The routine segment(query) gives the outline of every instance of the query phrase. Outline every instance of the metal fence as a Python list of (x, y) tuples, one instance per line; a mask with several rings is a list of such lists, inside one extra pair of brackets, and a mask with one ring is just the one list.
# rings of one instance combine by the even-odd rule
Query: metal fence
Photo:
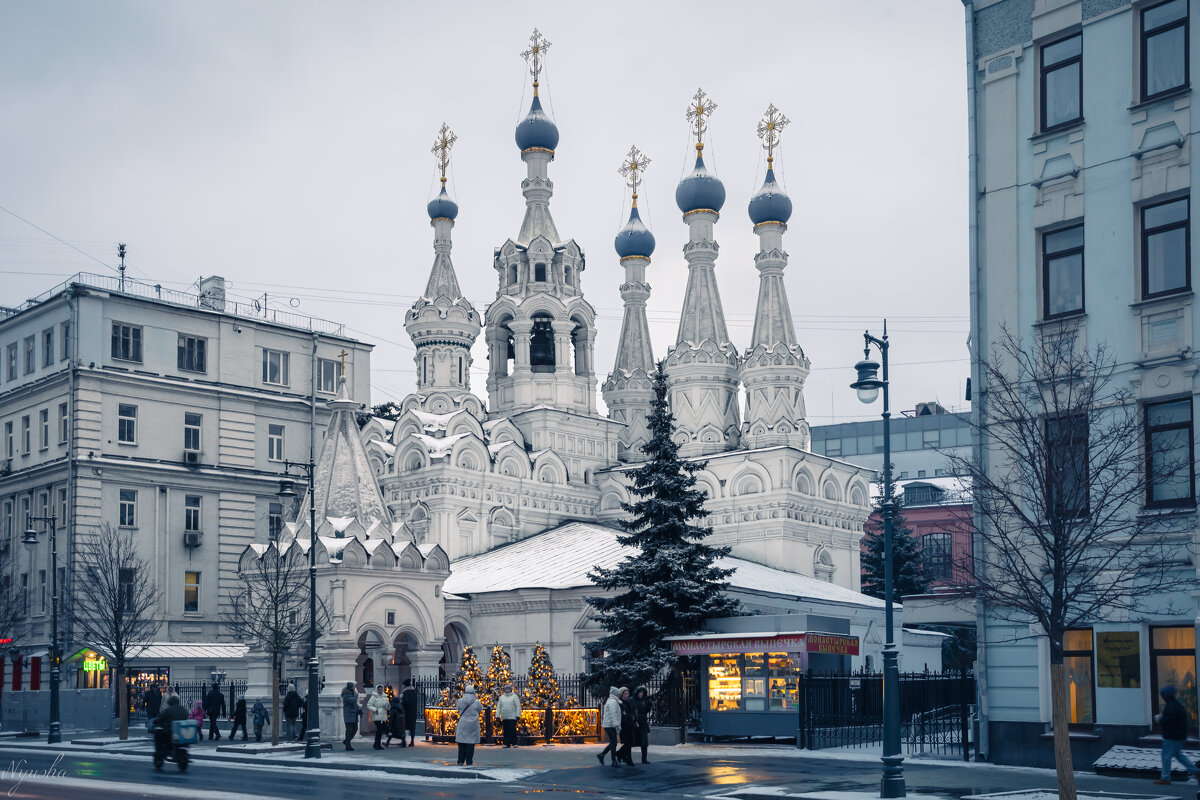
[[(195, 701), (199, 700), (202, 704), (212, 686), (212, 682), (202, 681), (173, 682), (172, 687), (179, 696), (182, 704), (190, 711)], [(246, 680), (232, 680), (219, 685), (225, 699), (228, 714), (232, 716), (237, 700), (245, 696)]]

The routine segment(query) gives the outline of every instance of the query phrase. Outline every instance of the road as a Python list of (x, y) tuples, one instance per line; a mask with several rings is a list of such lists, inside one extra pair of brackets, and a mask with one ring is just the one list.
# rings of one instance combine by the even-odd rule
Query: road
[[(195, 760), (185, 775), (168, 763), (161, 772), (154, 771), (148, 756), (130, 753), (31, 750), (23, 747), (0, 747), (0, 798), (95, 798), (99, 800), (182, 797), (210, 800), (245, 800), (249, 798), (318, 798), (322, 800), (412, 800), (580, 796), (586, 798), (753, 798), (756, 788), (768, 792), (878, 792), (879, 763), (810, 757), (730, 756), (724, 754), (675, 759), (637, 767), (578, 766), (542, 771), (512, 782), (430, 778), (389, 774), (373, 770), (353, 772), (296, 766), (278, 766)], [(939, 795), (943, 797), (1051, 786), (1053, 775), (1044, 771), (926, 761), (908, 761), (905, 770), (910, 795)], [(1103, 777), (1079, 774), (1079, 790), (1150, 794), (1193, 800), (1195, 784), (1160, 787), (1141, 779)]]

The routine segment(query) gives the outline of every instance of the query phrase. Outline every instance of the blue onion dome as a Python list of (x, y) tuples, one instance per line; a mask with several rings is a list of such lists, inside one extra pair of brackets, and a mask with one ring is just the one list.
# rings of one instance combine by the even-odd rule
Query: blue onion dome
[(655, 239), (653, 235), (641, 220), (635, 204), (631, 210), (629, 221), (617, 234), (614, 241), (614, 246), (621, 259), (629, 257), (639, 257), (650, 258), (655, 248)]
[(529, 113), (516, 127), (515, 136), (516, 143), (522, 152), (532, 148), (540, 148), (552, 151), (556, 148), (559, 141), (559, 132), (556, 126), (544, 112), (539, 98), (535, 93)]
[(680, 182), (676, 190), (676, 202), (681, 211), (685, 213), (706, 208), (719, 213), (727, 195), (721, 181), (706, 170), (702, 156), (698, 154), (694, 170)]
[(749, 202), (748, 211), (751, 221), (756, 225), (767, 222), (787, 223), (792, 211), (792, 202), (776, 181), (772, 167), (768, 168), (764, 184)]
[(444, 183), (439, 194), (427, 204), (427, 210), (431, 220), (440, 218), (455, 219), (459, 210), (458, 205), (449, 197)]

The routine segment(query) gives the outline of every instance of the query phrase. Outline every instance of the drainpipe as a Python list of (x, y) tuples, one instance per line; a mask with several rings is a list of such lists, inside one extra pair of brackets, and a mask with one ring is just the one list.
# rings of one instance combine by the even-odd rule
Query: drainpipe
[(320, 335), (314, 332), (312, 336), (312, 344), (310, 360), (310, 437), (309, 463), (315, 464), (316, 452), (315, 448), (317, 384), (317, 348)]
[[(78, 344), (79, 318), (75, 287), (70, 285), (64, 293), (69, 311), (69, 329), (66, 344), (68, 353), (67, 448), (67, 512), (65, 521), (68, 544), (68, 552), (65, 560), (65, 580), (59, 590), (66, 601), (63, 606), (64, 630), (60, 632), (65, 645), (73, 642), (73, 630), (70, 599), (72, 595), (70, 588), (73, 582), (73, 569), (76, 550), (76, 533), (77, 529), (75, 509), (77, 476), (75, 427), (77, 394), (77, 368), (79, 363)], [(65, 647), (58, 652), (66, 652)]]
[[(968, 347), (971, 352), (972, 394), (972, 416), (976, 433), (972, 447), (975, 462), (986, 470), (988, 466), (987, 451), (983, 441), (982, 424), (985, 392), (980, 365), (981, 354), (978, 349), (984, 344), (982, 315), (983, 311), (979, 286), (979, 203), (977, 93), (977, 72), (975, 63), (974, 16), (973, 0), (962, 0), (965, 12), (969, 162), (969, 299), (972, 324)], [(989, 742), (987, 694), (987, 661), (985, 608), (982, 600), (977, 594), (975, 604), (977, 636), (977, 656), (975, 664), (976, 686), (976, 706), (979, 725), (976, 760), (987, 761)], [(973, 563), (977, 576), (983, 577), (982, 544), (977, 536), (972, 536)], [(974, 524), (977, 528), (982, 521), (974, 509)]]

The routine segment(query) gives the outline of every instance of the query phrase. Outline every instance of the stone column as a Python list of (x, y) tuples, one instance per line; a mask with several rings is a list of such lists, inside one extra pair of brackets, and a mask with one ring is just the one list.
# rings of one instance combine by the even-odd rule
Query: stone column
[(514, 337), (514, 373), (530, 371), (530, 343), (533, 324), (532, 320), (514, 320), (509, 321), (509, 327)]
[(554, 337), (555, 351), (555, 369), (556, 373), (572, 374), (572, 349), (571, 332), (575, 324), (569, 320), (556, 320), (551, 322)]
[(322, 737), (324, 741), (340, 742), (345, 734), (345, 726), (343, 722), (341, 692), (347, 682), (356, 681), (357, 661), (360, 651), (357, 642), (347, 639), (332, 641), (319, 647), (319, 655), (324, 686), (319, 699)]

